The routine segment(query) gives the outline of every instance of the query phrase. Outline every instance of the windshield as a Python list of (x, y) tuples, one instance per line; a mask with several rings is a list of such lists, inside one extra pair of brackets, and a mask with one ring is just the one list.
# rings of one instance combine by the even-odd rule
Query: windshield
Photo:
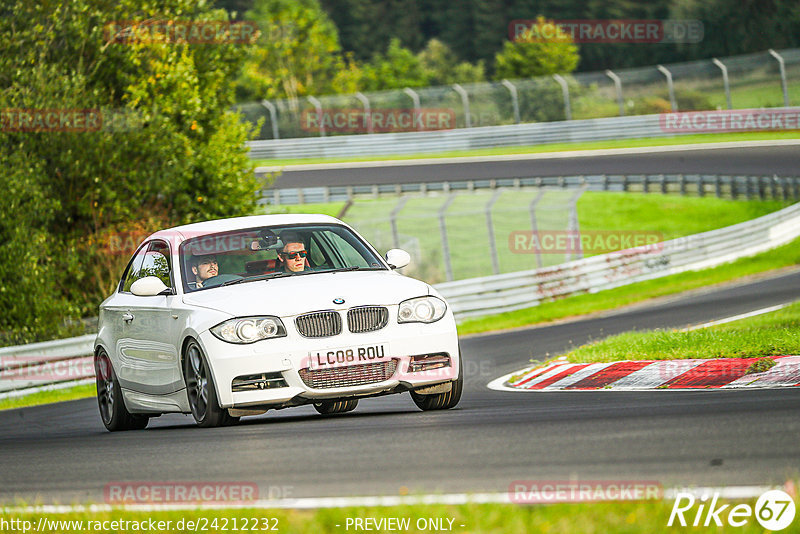
[(346, 227), (335, 225), (306, 225), (263, 227), (211, 234), (206, 234), (188, 239), (180, 246), (181, 264), (185, 291), (189, 292), (216, 287), (286, 276), (304, 275), (341, 270), (382, 270), (386, 269), (380, 258), (357, 236)]

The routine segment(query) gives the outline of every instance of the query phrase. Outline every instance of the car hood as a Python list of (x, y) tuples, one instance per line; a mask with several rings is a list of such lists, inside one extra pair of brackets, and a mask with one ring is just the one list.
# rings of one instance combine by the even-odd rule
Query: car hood
[[(226, 287), (219, 287), (184, 295), (184, 303), (221, 311), (236, 316), (265, 315), (292, 316), (316, 310), (345, 309), (362, 305), (395, 305), (406, 299), (431, 294), (429, 284), (389, 271), (321, 273), (241, 283)], [(332, 301), (337, 298), (344, 299), (344, 303), (337, 305)]]

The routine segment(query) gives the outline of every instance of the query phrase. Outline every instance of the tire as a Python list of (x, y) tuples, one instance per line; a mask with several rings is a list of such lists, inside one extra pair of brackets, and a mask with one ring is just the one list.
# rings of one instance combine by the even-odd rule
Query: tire
[(103, 424), (110, 431), (140, 430), (145, 428), (149, 421), (149, 416), (129, 413), (125, 406), (120, 386), (109, 357), (104, 349), (100, 349), (95, 356), (94, 361), (96, 380), (98, 406)]
[(196, 341), (192, 340), (187, 344), (184, 356), (184, 376), (189, 404), (197, 426), (206, 428), (230, 425), (238, 422), (239, 418), (230, 416), (228, 410), (220, 407), (213, 378), (202, 350)]
[(424, 411), (450, 409), (456, 406), (460, 400), (463, 388), (463, 361), (459, 358), (459, 373), (457, 379), (452, 382), (452, 386), (450, 391), (444, 393), (428, 395), (419, 394), (411, 391), (411, 396), (417, 407)]
[(331, 414), (348, 412), (354, 410), (358, 404), (358, 399), (351, 399), (347, 400), (325, 401), (317, 403), (314, 403), (314, 407), (319, 413), (324, 415)]

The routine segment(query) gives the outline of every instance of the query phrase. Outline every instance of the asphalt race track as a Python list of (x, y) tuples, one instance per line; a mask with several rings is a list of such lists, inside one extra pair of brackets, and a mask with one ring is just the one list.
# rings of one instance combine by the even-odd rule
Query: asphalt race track
[(362, 166), (292, 170), (288, 168), (275, 180), (274, 188), (287, 188), (323, 186), (388, 184), (480, 179), (570, 175), (627, 174), (668, 174), (672, 173), (795, 176), (798, 171), (799, 145), (780, 146), (767, 146), (724, 148), (610, 155), (590, 155), (580, 158), (565, 151), (564, 156), (542, 158), (534, 154), (528, 159), (516, 159), (504, 161), (421, 164), (417, 162), (386, 166)]
[(656, 480), (666, 487), (692, 485), (742, 485), (782, 483), (800, 470), (800, 389), (744, 391), (558, 392), (536, 393), (491, 391), (485, 387), (490, 380), (587, 340), (633, 328), (678, 327), (725, 317), (800, 298), (800, 269), (777, 277), (674, 298), (575, 322), (462, 339), (467, 383), (461, 404), (452, 411), (421, 413), (407, 394), (363, 401), (354, 413), (322, 418), (308, 406), (243, 420), (238, 426), (207, 430), (196, 428), (189, 416), (172, 415), (153, 420), (148, 430), (111, 434), (103, 429), (94, 399), (0, 412), (0, 499), (70, 503), (89, 499), (102, 502), (104, 485), (117, 482), (218, 481), (258, 483), (261, 498), (282, 497), (397, 495), (401, 492), (505, 492), (514, 480)]

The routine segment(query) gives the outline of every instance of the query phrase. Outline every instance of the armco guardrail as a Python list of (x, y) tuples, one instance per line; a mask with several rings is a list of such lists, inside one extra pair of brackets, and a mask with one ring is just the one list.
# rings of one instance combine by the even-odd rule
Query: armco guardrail
[[(645, 115), (480, 127), (430, 131), (265, 140), (248, 141), (251, 159), (328, 158), (359, 156), (435, 153), (449, 151), (516, 146), (525, 146), (565, 142), (580, 142), (648, 137), (670, 137), (708, 132), (701, 128), (677, 129), (665, 127), (663, 114)], [(793, 125), (789, 129), (797, 127), (796, 115), (800, 114), (800, 108), (794, 107), (773, 108), (783, 115), (792, 115)], [(740, 114), (737, 124), (745, 124), (745, 111), (757, 115), (765, 110), (737, 110), (718, 113), (725, 114)], [(759, 126), (751, 115), (752, 130), (775, 128), (768, 119), (765, 126)], [(721, 127), (721, 119), (715, 119), (717, 126), (711, 127), (711, 131), (719, 127), (721, 132), (730, 131)]]
[(429, 131), (284, 139), (249, 141), (250, 157), (254, 159), (326, 158), (359, 156), (428, 153), (447, 151), (514, 146), (536, 145), (548, 143), (588, 141), (645, 137), (665, 137), (677, 135), (664, 131), (660, 124), (660, 115), (643, 115), (595, 119), (534, 123)]
[[(446, 297), (458, 318), (504, 312), (534, 306), (550, 298), (585, 293), (592, 293), (636, 282), (690, 270), (710, 267), (767, 250), (785, 243), (800, 236), (800, 202), (775, 213), (729, 227), (668, 241), (658, 249), (629, 250), (595, 256), (547, 268), (439, 284), (435, 287)], [(73, 338), (0, 349), (0, 395), (45, 385), (83, 380), (94, 375), (92, 352), (94, 334)]]
[(666, 174), (607, 175), (603, 174), (493, 179), (347, 186), (321, 186), (301, 188), (263, 189), (258, 203), (274, 205), (335, 202), (411, 194), (444, 193), (485, 189), (554, 188), (573, 188), (584, 187), (590, 191), (616, 191), (690, 195), (737, 199), (765, 199), (800, 200), (800, 177), (734, 175)]
[(667, 241), (658, 247), (626, 250), (586, 258), (547, 268), (444, 283), (435, 286), (446, 297), (458, 318), (492, 314), (532, 307), (551, 298), (586, 293), (593, 293), (637, 282), (687, 271), (711, 267), (743, 257), (752, 255), (786, 243), (800, 236), (800, 204), (796, 204), (780, 211), (746, 222), (712, 231)]
[(94, 376), (93, 359), (93, 343), (96, 336), (91, 334), (73, 338), (16, 346), (0, 348), (0, 393), (31, 388), (63, 382), (70, 382)]

